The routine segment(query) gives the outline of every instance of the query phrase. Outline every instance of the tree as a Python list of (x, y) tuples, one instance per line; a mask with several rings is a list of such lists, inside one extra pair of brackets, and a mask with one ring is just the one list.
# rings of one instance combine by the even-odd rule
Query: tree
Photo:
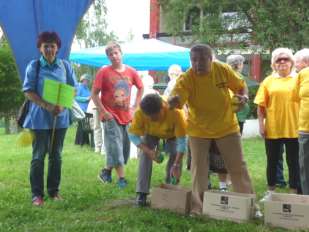
[[(75, 38), (80, 47), (84, 47), (86, 48), (105, 45), (109, 41), (118, 39), (113, 32), (107, 34), (107, 23), (105, 19), (107, 10), (105, 6), (105, 0), (95, 0), (86, 14), (79, 24), (76, 33)], [(87, 73), (93, 76), (96, 73), (96, 69), (92, 67), (84, 65), (73, 65), (77, 77), (81, 76), (82, 74)], [(106, 51), (101, 51), (104, 52)]]
[(236, 46), (240, 47), (253, 45), (258, 46), (265, 50), (272, 50), (277, 47), (289, 47), (296, 50), (301, 48), (309, 43), (309, 13), (307, 5), (307, 0), (279, 0), (275, 1), (261, 0), (236, 0), (232, 1), (226, 0), (219, 0), (215, 1), (209, 0), (198, 0), (194, 1), (184, 0), (159, 0), (163, 10), (166, 22), (168, 32), (175, 36), (180, 35), (183, 30), (183, 25), (189, 21), (190, 23), (190, 16), (194, 7), (199, 9), (200, 14), (198, 19), (192, 22), (192, 44), (196, 41), (205, 42), (213, 46), (221, 48)]
[(21, 90), (21, 83), (19, 78), (17, 69), (16, 65), (11, 49), (6, 41), (2, 41), (0, 45), (0, 118), (4, 116), (5, 122), (6, 133), (10, 133), (10, 120), (13, 116), (14, 119), (20, 106), (24, 99), (24, 96)]
[(106, 13), (105, 0), (95, 0), (90, 8), (84, 17), (81, 21), (77, 29), (76, 34), (76, 39), (80, 46), (88, 48), (88, 47), (101, 46), (107, 42), (111, 40), (115, 40), (116, 36), (112, 33), (106, 33), (107, 29), (107, 23), (105, 19)]

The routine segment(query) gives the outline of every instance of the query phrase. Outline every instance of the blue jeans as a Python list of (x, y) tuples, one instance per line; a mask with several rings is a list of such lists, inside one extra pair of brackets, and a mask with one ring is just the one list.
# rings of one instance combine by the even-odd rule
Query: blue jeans
[(32, 195), (32, 197), (37, 196), (44, 197), (44, 164), (45, 156), (48, 152), (48, 166), (47, 187), (48, 195), (54, 196), (58, 193), (61, 177), (61, 153), (63, 148), (63, 144), (67, 128), (57, 129), (56, 128), (55, 132), (53, 144), (53, 148), (51, 150), (50, 146), (52, 131), (51, 129), (41, 130), (33, 130), (35, 135), (35, 139), (32, 145), (32, 158), (30, 170), (30, 180)]
[(128, 125), (121, 125), (114, 119), (106, 121), (103, 122), (104, 132), (104, 137), (105, 143), (104, 141), (106, 156), (106, 160), (107, 168), (111, 168), (115, 167), (122, 166), (127, 163), (130, 153), (130, 142), (128, 136), (127, 129)]
[(300, 174), (300, 178), (302, 191), (304, 195), (309, 195), (309, 134), (299, 134), (299, 140), (298, 138), (299, 144), (299, 156)]
[(279, 155), (279, 159), (277, 164), (276, 175), (276, 184), (281, 185), (286, 185), (286, 182), (284, 178), (283, 160), (283, 154), (284, 150), (282, 146), (282, 152), (280, 157)]

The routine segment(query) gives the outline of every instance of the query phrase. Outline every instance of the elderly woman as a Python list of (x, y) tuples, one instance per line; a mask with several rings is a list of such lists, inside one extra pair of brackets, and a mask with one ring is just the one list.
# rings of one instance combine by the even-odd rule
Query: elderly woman
[(298, 137), (297, 130), (299, 105), (291, 100), (290, 95), (294, 80), (292, 73), (294, 62), (294, 58), (290, 49), (286, 48), (277, 48), (272, 52), (271, 65), (273, 72), (270, 76), (266, 77), (260, 86), (254, 102), (258, 105), (258, 112), (259, 128), (261, 136), (265, 138), (265, 144), (267, 159), (267, 177), (268, 189), (262, 201), (266, 200), (275, 189), (276, 183), (276, 169), (283, 145), (285, 146), (287, 163), (289, 172), (289, 183), (290, 191), (295, 193), (300, 189), (299, 176), (298, 151)]
[[(242, 77), (241, 71), (243, 70), (245, 58), (241, 55), (229, 55), (226, 60), (226, 63), (230, 65), (233, 69), (235, 71), (239, 74), (240, 77)], [(239, 111), (237, 113), (237, 117), (240, 129), (240, 133), (242, 134), (244, 124), (247, 117), (249, 113), (250, 109), (248, 104), (245, 104), (243, 108)]]
[(292, 99), (300, 103), (298, 131), (299, 137), (299, 154), (300, 176), (301, 186), (303, 194), (309, 195), (309, 133), (309, 97), (309, 49), (305, 48), (295, 53), (295, 66), (298, 73), (292, 93)]
[[(32, 195), (32, 204), (36, 206), (42, 206), (44, 202), (43, 200), (44, 194), (44, 163), (46, 152), (49, 156), (48, 161), (47, 191), (49, 196), (52, 200), (60, 200), (59, 189), (61, 174), (61, 155), (65, 136), (69, 123), (69, 110), (60, 106), (51, 104), (47, 102), (42, 98), (44, 81), (48, 79), (74, 86), (77, 84), (74, 72), (69, 63), (56, 57), (57, 53), (61, 46), (61, 41), (57, 33), (45, 31), (39, 34), (37, 41), (37, 47), (42, 55), (39, 59), (30, 61), (26, 69), (24, 82), (22, 89), (26, 96), (31, 102), (29, 112), (22, 127), (31, 129), (35, 135), (35, 139), (32, 145), (32, 158), (30, 172), (30, 180)], [(51, 148), (51, 140), (55, 116), (57, 116), (53, 142)]]
[(164, 91), (164, 96), (169, 97), (170, 94), (176, 83), (177, 78), (182, 74), (182, 70), (181, 66), (177, 64), (174, 64), (170, 66), (168, 70), (168, 75), (170, 79), (168, 83), (167, 87)]

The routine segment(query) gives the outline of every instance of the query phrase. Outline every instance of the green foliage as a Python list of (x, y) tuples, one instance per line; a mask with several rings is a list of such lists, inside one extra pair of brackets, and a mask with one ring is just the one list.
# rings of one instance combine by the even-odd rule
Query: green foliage
[[(197, 7), (203, 12), (200, 20), (195, 21), (195, 25), (192, 26), (192, 43), (196, 41), (204, 42), (219, 48), (230, 48), (234, 45), (240, 47), (248, 46), (251, 44), (259, 45), (266, 50), (273, 50), (274, 48), (283, 46), (292, 48), (297, 50), (309, 44), (309, 21), (308, 0), (302, 0), (294, 1), (286, 0), (272, 1), (250, 0), (234, 0), (236, 1), (220, 0), (215, 1), (207, 0), (198, 0), (194, 1), (184, 0), (159, 0), (165, 13), (163, 14), (168, 32), (174, 35), (180, 35), (183, 30), (183, 26), (189, 14), (192, 7)], [(232, 14), (226, 12), (234, 12)]]
[[(142, 209), (134, 207), (135, 187), (138, 164), (138, 160), (130, 159), (126, 168), (126, 173), (129, 183), (127, 189), (119, 190), (116, 184), (116, 177), (113, 173), (113, 183), (103, 185), (97, 178), (98, 173), (104, 164), (102, 156), (96, 154), (88, 147), (83, 147), (74, 145), (75, 128), (71, 127), (68, 131), (66, 138), (62, 157), (63, 165), (61, 188), (61, 193), (65, 200), (60, 202), (53, 202), (47, 198), (43, 207), (39, 208), (31, 206), (31, 196), (29, 182), (29, 163), (31, 159), (31, 148), (20, 148), (14, 145), (16, 141), (17, 135), (4, 135), (0, 129), (0, 161), (1, 165), (0, 172), (0, 231), (17, 232), (21, 231), (42, 232), (72, 232), (97, 232), (111, 231), (116, 232), (162, 232), (176, 231), (183, 232), (202, 232), (206, 231), (213, 232), (243, 232), (247, 231), (254, 232), (282, 232), (287, 230), (272, 228), (264, 225), (262, 220), (255, 220), (248, 223), (237, 223), (201, 217), (194, 217), (184, 216), (164, 210), (155, 210), (147, 207)], [(265, 172), (266, 158), (263, 140), (259, 139), (249, 139), (243, 141), (245, 158), (258, 199), (260, 199), (266, 189), (266, 181)], [(162, 164), (153, 164), (152, 187), (160, 184), (164, 178), (166, 161)], [(181, 185), (191, 187), (190, 171), (183, 170), (183, 176), (181, 180)], [(219, 187), (216, 175), (211, 175), (214, 187)]]
[[(90, 8), (78, 26), (76, 33), (76, 39), (80, 46), (88, 48), (97, 46), (101, 46), (105, 45), (109, 41), (118, 39), (113, 33), (107, 33), (106, 10), (105, 4), (105, 0), (95, 0)], [(87, 73), (94, 77), (97, 69), (86, 65), (74, 65), (73, 67), (75, 71), (78, 80), (82, 74)], [(106, 51), (102, 51), (103, 53)]]
[(0, 46), (0, 115), (5, 116), (16, 113), (17, 110), (21, 104), (24, 99), (24, 97), (21, 91), (21, 83), (19, 78), (15, 61), (11, 50), (9, 46), (5, 41)]
[(105, 0), (95, 0), (89, 10), (79, 24), (76, 33), (76, 38), (79, 44), (85, 46), (86, 48), (91, 47), (104, 45), (108, 41), (113, 40), (117, 37), (112, 33), (106, 33), (107, 29), (107, 25), (105, 17), (106, 17), (106, 13)]

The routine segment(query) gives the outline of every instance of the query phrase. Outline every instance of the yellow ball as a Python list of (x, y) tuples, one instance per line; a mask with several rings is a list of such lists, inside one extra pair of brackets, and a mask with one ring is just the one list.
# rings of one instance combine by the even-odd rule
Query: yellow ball
[(23, 131), (19, 133), (17, 140), (17, 145), (23, 147), (30, 146), (32, 143), (34, 139), (34, 133), (29, 130), (23, 130)]

